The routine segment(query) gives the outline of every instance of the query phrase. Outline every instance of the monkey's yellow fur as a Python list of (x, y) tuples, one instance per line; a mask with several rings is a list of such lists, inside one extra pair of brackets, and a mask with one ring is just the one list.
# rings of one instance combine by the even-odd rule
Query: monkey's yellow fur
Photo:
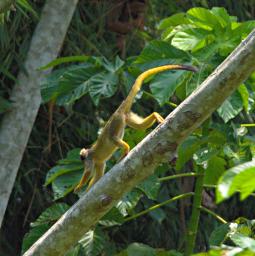
[(88, 149), (83, 148), (80, 152), (81, 159), (84, 161), (84, 173), (78, 185), (76, 186), (75, 191), (78, 191), (91, 177), (87, 190), (103, 176), (105, 167), (105, 163), (119, 147), (124, 150), (123, 157), (127, 155), (130, 149), (129, 145), (121, 138), (123, 138), (125, 126), (127, 125), (135, 129), (146, 129), (152, 126), (156, 122), (161, 123), (165, 120), (158, 113), (154, 112), (152, 114), (145, 118), (140, 117), (130, 111), (134, 98), (140, 89), (144, 80), (148, 77), (154, 74), (167, 70), (171, 70), (175, 69), (192, 71), (195, 72), (196, 68), (184, 65), (167, 65), (163, 66), (152, 68), (139, 75), (126, 99), (122, 102), (118, 109), (113, 113), (103, 129), (96, 142)]

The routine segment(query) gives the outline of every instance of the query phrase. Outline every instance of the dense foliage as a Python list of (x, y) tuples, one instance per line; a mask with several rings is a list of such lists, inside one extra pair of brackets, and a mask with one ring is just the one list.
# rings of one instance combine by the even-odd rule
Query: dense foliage
[[(200, 127), (179, 147), (176, 160), (158, 167), (155, 174), (129, 192), (107, 215), (102, 218), (95, 228), (84, 235), (74, 248), (65, 255), (180, 255), (192, 251), (194, 240), (197, 235), (195, 251), (204, 251), (216, 246), (206, 255), (222, 255), (222, 251), (237, 255), (254, 255), (255, 248), (254, 233), (254, 222), (252, 212), (255, 183), (254, 179), (255, 165), (254, 127), (255, 73)], [(76, 200), (72, 192), (81, 176), (83, 167), (79, 159), (79, 151), (82, 146), (88, 146), (96, 140), (97, 132), (128, 92), (136, 77), (143, 71), (155, 66), (172, 63), (191, 64), (200, 68), (196, 75), (183, 71), (166, 72), (147, 80), (142, 92), (138, 96), (134, 108), (140, 115), (145, 115), (156, 109), (165, 116), (195, 90), (207, 77), (255, 27), (255, 21), (239, 22), (236, 16), (231, 16), (224, 8), (214, 7), (210, 9), (196, 7), (184, 12), (180, 12), (158, 21), (156, 31), (147, 31), (139, 35), (146, 43), (139, 54), (122, 59), (115, 54), (102, 56), (92, 51), (82, 55), (78, 52), (70, 52), (71, 57), (59, 58), (43, 68), (54, 67), (54, 72), (45, 79), (41, 89), (43, 102), (55, 107), (53, 124), (52, 151), (47, 164), (42, 170), (48, 169), (45, 176), (44, 189), (48, 207), (44, 204), (38, 206), (37, 217), (32, 220), (30, 229), (23, 239), (22, 250), (28, 249)], [(148, 132), (126, 129), (125, 140), (133, 147), (146, 136)], [(38, 122), (31, 140), (40, 135), (39, 126), (47, 127), (45, 108), (41, 108), (43, 119)], [(121, 152), (117, 152), (107, 164), (107, 170), (114, 166)], [(26, 160), (30, 157), (37, 159), (32, 161), (35, 167), (39, 157), (37, 150), (32, 153), (28, 150)], [(4, 112), (11, 106), (10, 102), (3, 100), (0, 109)], [(40, 147), (46, 147), (47, 136), (45, 132)], [(187, 230), (194, 233), (195, 237), (184, 236)], [(17, 181), (17, 188), (22, 180), (28, 178), (25, 170), (21, 181)], [(201, 224), (199, 228), (193, 222), (200, 217)], [(34, 189), (30, 180), (30, 190), (24, 190), (23, 195)], [(12, 79), (6, 70), (4, 79)], [(245, 205), (241, 205), (240, 200), (246, 200)], [(199, 217), (198, 206), (203, 215)], [(190, 191), (195, 191), (194, 200)], [(240, 198), (234, 193), (240, 193)]]

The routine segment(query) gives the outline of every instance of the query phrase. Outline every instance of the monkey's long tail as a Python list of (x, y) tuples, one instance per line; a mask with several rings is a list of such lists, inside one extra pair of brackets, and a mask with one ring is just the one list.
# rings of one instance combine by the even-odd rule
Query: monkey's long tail
[(198, 71), (196, 67), (185, 65), (166, 65), (162, 66), (156, 67), (148, 70), (139, 75), (134, 84), (130, 92), (125, 100), (123, 105), (125, 108), (125, 112), (129, 112), (131, 108), (133, 101), (136, 95), (139, 91), (141, 87), (144, 80), (150, 76), (154, 74), (168, 70), (186, 70), (194, 72), (196, 72)]

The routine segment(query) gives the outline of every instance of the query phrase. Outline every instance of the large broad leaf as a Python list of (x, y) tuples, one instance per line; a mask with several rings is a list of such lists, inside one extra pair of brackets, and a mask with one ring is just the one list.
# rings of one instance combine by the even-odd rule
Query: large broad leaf
[(152, 175), (144, 181), (138, 185), (136, 187), (143, 191), (149, 199), (156, 200), (159, 191), (160, 185), (160, 181), (159, 183), (158, 178), (156, 175)]
[(166, 29), (173, 26), (177, 26), (181, 24), (189, 24), (189, 20), (187, 18), (185, 13), (178, 13), (162, 20), (161, 21), (158, 27), (158, 29)]
[(90, 78), (89, 83), (89, 93), (95, 105), (98, 105), (100, 98), (106, 98), (110, 97), (116, 92), (118, 83), (118, 75), (114, 73), (110, 72), (102, 72), (97, 74)]
[(70, 151), (69, 151), (66, 158), (58, 161), (58, 165), (55, 166), (48, 171), (46, 178), (45, 185), (47, 185), (51, 183), (58, 177), (62, 175), (76, 171), (82, 171), (84, 166), (80, 159), (79, 154), (80, 149), (74, 149)]
[(54, 194), (54, 199), (56, 200), (61, 198), (65, 196), (69, 193), (72, 192), (75, 187), (79, 182), (81, 178), (82, 174), (82, 172), (74, 171), (76, 172), (72, 172), (60, 176), (52, 182), (52, 187)]
[(204, 182), (205, 184), (216, 185), (218, 181), (221, 176), (225, 171), (226, 161), (222, 158), (217, 156), (213, 156), (207, 163), (207, 167), (205, 171), (205, 175)]
[(218, 246), (222, 245), (227, 238), (230, 230), (231, 230), (229, 224), (224, 224), (219, 226), (215, 229), (214, 229), (210, 236), (209, 242), (210, 246)]
[(25, 235), (23, 239), (22, 248), (22, 253), (23, 253), (29, 249), (50, 227), (50, 225), (46, 224), (44, 224), (36, 227), (30, 230), (30, 232)]
[(98, 227), (93, 230), (88, 231), (79, 242), (82, 246), (85, 252), (85, 255), (90, 256), (95, 256), (100, 255), (105, 245), (105, 241), (106, 239), (103, 232), (102, 232)]
[(137, 189), (133, 189), (133, 190), (124, 195), (124, 197), (118, 202), (116, 206), (123, 216), (125, 216), (129, 214), (129, 210), (130, 211), (136, 206), (142, 195), (142, 193)]
[(25, 236), (23, 240), (22, 247), (22, 251), (23, 253), (36, 241), (57, 221), (68, 209), (70, 207), (66, 204), (64, 203), (57, 203), (45, 210), (34, 223), (31, 224), (32, 228), (30, 230)]
[(157, 40), (151, 42), (144, 48), (142, 52), (137, 58), (134, 64), (139, 64), (139, 65), (143, 64), (142, 66), (143, 70), (162, 65), (166, 64), (170, 64), (174, 63), (175, 64), (186, 61), (190, 59), (187, 53), (178, 49), (177, 49), (169, 44), (169, 43)]
[(245, 199), (248, 196), (255, 190), (255, 161), (251, 161), (232, 168), (225, 172), (225, 173), (219, 180), (216, 192), (217, 200), (218, 203), (228, 198), (236, 192), (240, 192), (241, 196), (241, 200)]
[(48, 224), (52, 225), (52, 223), (56, 222), (70, 207), (70, 206), (64, 203), (57, 203), (48, 208), (37, 218), (35, 222), (31, 223), (31, 226), (34, 227), (41, 225)]
[(211, 12), (211, 11), (204, 8), (198, 7), (190, 9), (187, 13), (188, 17), (188, 18), (197, 26), (210, 31), (215, 30), (217, 30), (222, 27), (221, 23), (219, 22), (218, 17)]
[(173, 71), (164, 72), (163, 74), (158, 74), (154, 80), (150, 83), (150, 88), (151, 90), (153, 95), (159, 103), (161, 105), (162, 105), (170, 100), (168, 99), (173, 95), (175, 91), (189, 76), (189, 74), (185, 71), (178, 70), (178, 71), (171, 72)]
[(139, 243), (132, 243), (134, 244), (130, 244), (127, 249), (127, 255), (130, 256), (156, 256), (156, 254), (155, 249), (147, 245)]
[(221, 106), (217, 111), (219, 115), (224, 121), (226, 123), (233, 118), (238, 115), (243, 108), (243, 101), (241, 96), (239, 92), (237, 91), (227, 99), (224, 102)]
[(199, 148), (201, 144), (200, 139), (194, 136), (189, 136), (178, 148), (178, 158), (176, 164), (176, 169), (179, 170), (183, 167), (186, 162), (191, 159), (193, 155)]
[(104, 226), (109, 227), (117, 225), (121, 225), (124, 221), (124, 218), (119, 209), (115, 207), (113, 207), (107, 214), (103, 216), (99, 223)]
[(200, 28), (190, 28), (178, 32), (175, 34), (172, 40), (172, 45), (179, 49), (186, 51), (190, 50), (195, 51), (200, 49), (206, 46), (215, 40), (214, 36), (209, 34), (208, 33), (208, 32)]
[(235, 233), (231, 235), (230, 234), (230, 239), (238, 246), (244, 249), (246, 249), (246, 248), (255, 253), (255, 240), (242, 234), (238, 232)]

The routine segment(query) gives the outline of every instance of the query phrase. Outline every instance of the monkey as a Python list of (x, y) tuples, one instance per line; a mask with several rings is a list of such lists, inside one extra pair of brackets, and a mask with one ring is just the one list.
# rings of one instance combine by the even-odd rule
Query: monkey
[(129, 145), (123, 140), (125, 125), (135, 129), (146, 129), (152, 126), (156, 122), (161, 123), (165, 120), (159, 113), (155, 112), (144, 118), (143, 118), (130, 111), (136, 95), (140, 89), (144, 80), (148, 77), (154, 74), (168, 70), (185, 70), (194, 72), (198, 71), (195, 67), (186, 65), (165, 65), (157, 67), (148, 70), (139, 75), (126, 98), (108, 120), (97, 140), (92, 146), (93, 147), (87, 149), (83, 148), (80, 152), (80, 157), (84, 164), (84, 171), (81, 179), (77, 186), (75, 187), (74, 192), (78, 192), (85, 183), (90, 179), (86, 192), (103, 176), (106, 162), (118, 148), (123, 149), (121, 160), (129, 153), (130, 149)]

